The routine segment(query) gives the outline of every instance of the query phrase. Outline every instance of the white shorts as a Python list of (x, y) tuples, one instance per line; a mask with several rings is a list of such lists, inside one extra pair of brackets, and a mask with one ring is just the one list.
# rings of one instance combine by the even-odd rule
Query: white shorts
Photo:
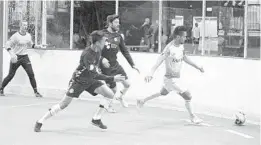
[(179, 78), (168, 78), (164, 77), (164, 82), (163, 86), (168, 92), (175, 91), (178, 93), (182, 93), (188, 90), (187, 89), (187, 88), (184, 87)]

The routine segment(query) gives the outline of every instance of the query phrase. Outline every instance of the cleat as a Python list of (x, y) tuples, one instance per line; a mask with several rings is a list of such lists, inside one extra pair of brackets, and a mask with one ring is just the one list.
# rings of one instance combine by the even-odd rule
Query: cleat
[(203, 122), (203, 120), (198, 117), (194, 115), (190, 118), (190, 119), (192, 123), (197, 124), (199, 124)]
[(0, 96), (5, 96), (4, 93), (3, 89), (0, 89)]
[(34, 129), (35, 132), (41, 132), (42, 123), (36, 122)]
[(138, 108), (142, 108), (143, 107), (145, 102), (142, 100), (137, 100), (137, 106)]
[(36, 92), (35, 95), (37, 97), (41, 97), (39, 98), (43, 97), (39, 92)]
[(98, 127), (102, 129), (107, 129), (107, 126), (102, 123), (101, 119), (96, 120), (92, 119), (92, 121), (91, 121), (93, 125)]
[(115, 99), (119, 101), (120, 101), (121, 105), (126, 108), (128, 108), (128, 103), (121, 97)]

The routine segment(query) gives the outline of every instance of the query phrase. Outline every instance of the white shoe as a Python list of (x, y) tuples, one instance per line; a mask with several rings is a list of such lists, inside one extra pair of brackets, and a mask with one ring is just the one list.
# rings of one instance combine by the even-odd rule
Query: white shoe
[(194, 115), (190, 117), (190, 119), (192, 123), (199, 124), (203, 122), (203, 120), (198, 117)]
[(138, 108), (142, 108), (145, 102), (144, 101), (140, 99), (140, 101), (138, 98), (137, 102), (137, 106)]
[(126, 108), (128, 108), (128, 103), (121, 97), (115, 99), (119, 101), (120, 101), (121, 105)]
[(111, 107), (107, 108), (106, 107), (106, 111), (109, 113), (117, 113), (117, 111)]

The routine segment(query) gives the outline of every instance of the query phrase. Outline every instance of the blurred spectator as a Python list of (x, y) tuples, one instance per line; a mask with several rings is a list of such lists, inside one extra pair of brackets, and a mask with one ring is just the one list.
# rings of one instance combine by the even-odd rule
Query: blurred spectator
[(141, 27), (141, 31), (142, 29), (144, 33), (144, 41), (147, 46), (148, 46), (148, 50), (152, 48), (150, 47), (154, 47), (154, 42), (152, 42), (153, 40), (153, 36), (152, 32), (153, 34), (153, 29), (151, 28), (150, 19), (148, 18), (146, 18), (144, 23)]
[(193, 54), (194, 54), (198, 53), (198, 49), (200, 36), (200, 28), (198, 27), (198, 23), (195, 23), (195, 27), (192, 29), (193, 43), (194, 51), (193, 49)]

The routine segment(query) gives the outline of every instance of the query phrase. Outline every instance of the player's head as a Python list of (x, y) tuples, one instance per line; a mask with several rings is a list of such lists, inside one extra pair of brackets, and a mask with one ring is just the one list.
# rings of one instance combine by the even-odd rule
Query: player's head
[(106, 41), (106, 38), (103, 32), (98, 30), (95, 31), (94, 31), (90, 34), (91, 36), (92, 44), (96, 45), (97, 46), (101, 49), (103, 49), (104, 46)]
[(173, 34), (174, 39), (181, 44), (185, 44), (184, 43), (186, 39), (187, 34), (187, 30), (185, 26), (177, 26), (174, 31)]
[(107, 16), (107, 26), (112, 29), (112, 30), (116, 32), (119, 31), (120, 27), (119, 18), (119, 16), (114, 14), (115, 15), (111, 15)]
[(148, 25), (150, 23), (150, 19), (148, 18), (146, 18), (145, 21)]
[(27, 21), (23, 20), (22, 19), (19, 23), (20, 29), (20, 31), (24, 32), (27, 31), (28, 24)]

